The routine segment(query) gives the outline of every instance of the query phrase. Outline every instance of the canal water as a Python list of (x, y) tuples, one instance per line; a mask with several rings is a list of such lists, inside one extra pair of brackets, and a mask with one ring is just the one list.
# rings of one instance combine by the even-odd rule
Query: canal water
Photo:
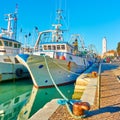
[[(0, 83), (0, 120), (26, 120), (29, 118), (36, 112), (45, 105), (45, 104), (53, 99), (58, 98), (62, 98), (61, 96), (56, 89), (57, 88), (45, 88), (37, 89), (34, 87), (31, 79), (25, 79), (21, 80), (11, 81)], [(69, 99), (73, 98), (72, 97), (73, 92), (74, 88), (74, 84), (68, 84), (70, 85), (60, 86), (59, 87), (59, 88), (64, 95)]]

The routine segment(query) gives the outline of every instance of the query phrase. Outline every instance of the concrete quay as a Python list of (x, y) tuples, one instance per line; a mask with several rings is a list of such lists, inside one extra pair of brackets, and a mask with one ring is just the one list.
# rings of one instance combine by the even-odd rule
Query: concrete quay
[[(120, 69), (118, 66), (117, 68), (115, 64), (107, 64), (109, 65), (105, 65), (107, 69), (103, 70), (101, 74), (100, 91), (100, 105), (98, 108), (98, 99), (97, 82), (97, 78), (90, 78), (90, 80), (88, 80), (88, 84), (87, 84), (83, 94), (81, 98), (82, 101), (86, 102), (86, 101), (90, 103), (91, 107), (90, 111), (88, 111), (86, 118), (77, 119), (70, 115), (65, 105), (58, 105), (57, 103), (57, 99), (55, 99), (51, 101), (40, 110), (31, 117), (30, 120), (82, 120), (80, 119), (85, 120), (120, 120), (120, 81), (118, 78), (118, 77), (120, 74)], [(44, 112), (43, 110), (44, 108)], [(104, 65), (103, 66), (104, 68)]]
[[(83, 101), (89, 102), (91, 106), (94, 102), (94, 101), (96, 90), (98, 78), (97, 79), (98, 74), (97, 74), (99, 67), (99, 65), (98, 64), (94, 64), (82, 74), (76, 79), (76, 81), (73, 96), (72, 94), (72, 99), (77, 99)], [(93, 74), (96, 73), (95, 75)]]

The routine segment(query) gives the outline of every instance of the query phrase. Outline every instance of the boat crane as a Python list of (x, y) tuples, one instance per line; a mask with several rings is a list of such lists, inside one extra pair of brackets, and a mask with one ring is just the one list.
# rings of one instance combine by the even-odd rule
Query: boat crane
[(85, 47), (83, 39), (80, 34), (72, 34), (71, 37), (70, 41), (72, 42), (76, 40), (77, 39), (79, 43), (80, 41), (81, 47), (84, 51)]
[(88, 46), (88, 48), (91, 53), (97, 53), (97, 49), (96, 49), (95, 45), (91, 44)]

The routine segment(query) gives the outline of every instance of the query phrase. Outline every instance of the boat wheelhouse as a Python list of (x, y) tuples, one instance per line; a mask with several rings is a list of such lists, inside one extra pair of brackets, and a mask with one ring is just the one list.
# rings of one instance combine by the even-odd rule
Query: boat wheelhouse
[(40, 47), (40, 48), (41, 49), (33, 54), (40, 55), (46, 55), (51, 57), (52, 58), (58, 58), (56, 59), (60, 58), (60, 59), (64, 58), (65, 60), (65, 56), (63, 56), (65, 53), (70, 54), (74, 52), (74, 47), (72, 46), (67, 42), (50, 42), (46, 43), (42, 43)]
[(15, 54), (15, 55), (20, 53), (21, 43), (15, 40), (14, 40), (7, 38), (3, 37), (0, 37), (0, 55), (6, 55), (4, 54), (8, 55)]

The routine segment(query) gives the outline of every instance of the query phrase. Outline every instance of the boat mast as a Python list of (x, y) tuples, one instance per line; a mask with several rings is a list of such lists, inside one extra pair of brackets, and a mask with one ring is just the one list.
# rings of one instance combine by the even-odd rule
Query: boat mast
[(57, 16), (56, 21), (57, 19), (57, 24), (61, 24), (62, 16), (62, 12), (64, 11), (59, 9), (57, 11)]
[(13, 33), (13, 37), (16, 41), (17, 35), (17, 17), (18, 9), (18, 5), (16, 3), (16, 8), (14, 14), (14, 18), (13, 31), (14, 35)]
[[(7, 29), (1, 28), (2, 31), (1, 36), (4, 35), (8, 36), (10, 39), (16, 39), (17, 27), (17, 6), (16, 9), (14, 13), (5, 14), (6, 18), (5, 18), (8, 22)], [(14, 23), (12, 27), (12, 22), (14, 19)]]
[(54, 28), (54, 30), (48, 30), (41, 32), (39, 32), (37, 40), (34, 47), (35, 50), (38, 50), (40, 41), (41, 41), (41, 38), (42, 34), (51, 33), (52, 33), (52, 40), (50, 41), (55, 42), (63, 41), (64, 40), (63, 37), (63, 30), (60, 29), (61, 25), (62, 27), (61, 20), (63, 19), (62, 14), (63, 10), (59, 9), (58, 9), (56, 13), (57, 13), (57, 14), (56, 18), (57, 22), (56, 24), (52, 24), (52, 25)]
[(57, 12), (57, 17), (56, 18), (57, 22), (58, 23), (51, 25), (55, 27), (55, 29), (52, 35), (52, 42), (58, 42), (62, 40), (63, 40), (63, 30), (60, 29), (61, 25), (62, 27), (61, 21), (63, 17), (62, 18), (62, 14), (63, 10), (58, 9)]

